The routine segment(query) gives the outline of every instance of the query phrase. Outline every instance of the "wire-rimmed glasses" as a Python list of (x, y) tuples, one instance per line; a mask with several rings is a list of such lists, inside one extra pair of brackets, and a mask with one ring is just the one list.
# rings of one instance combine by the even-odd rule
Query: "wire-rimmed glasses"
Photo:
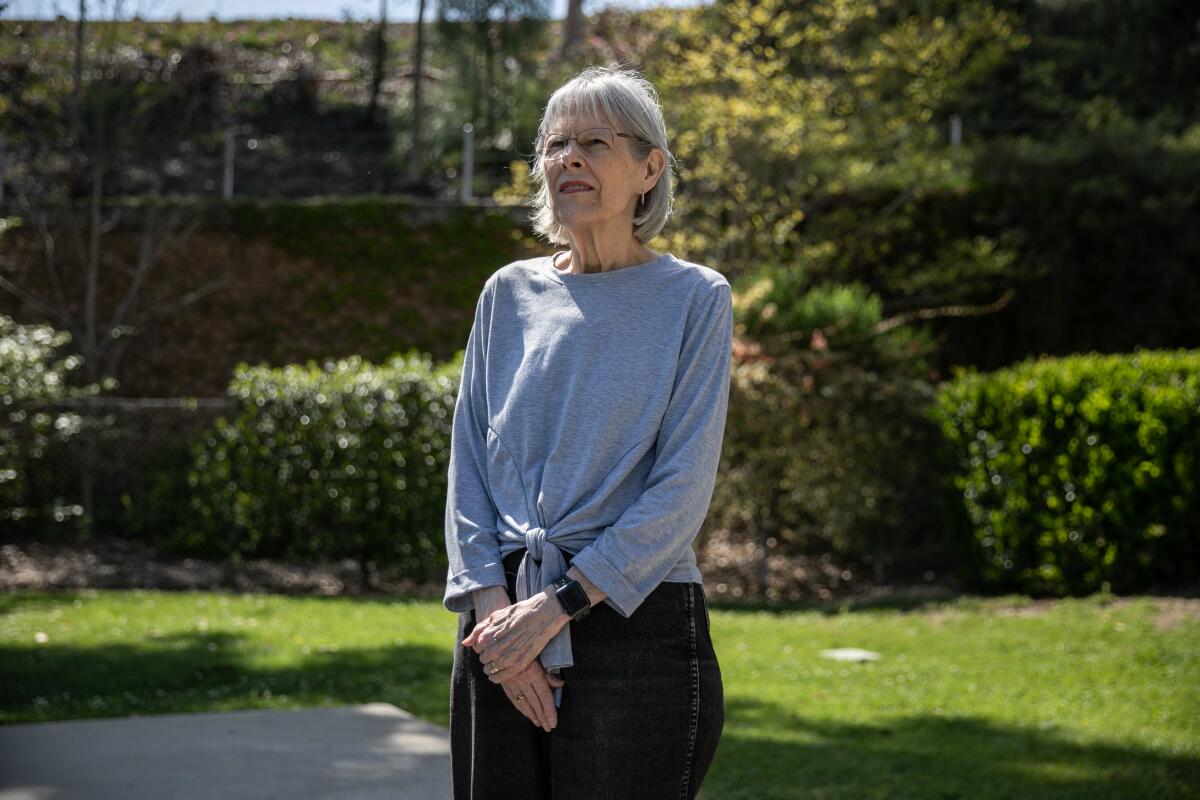
[(568, 142), (575, 140), (583, 151), (590, 156), (600, 155), (607, 152), (611, 149), (615, 135), (627, 138), (636, 138), (629, 134), (618, 132), (606, 127), (594, 127), (581, 132), (575, 136), (569, 137), (559, 133), (551, 133), (546, 135), (543, 141), (541, 150), (543, 158), (550, 159), (557, 158), (565, 152)]

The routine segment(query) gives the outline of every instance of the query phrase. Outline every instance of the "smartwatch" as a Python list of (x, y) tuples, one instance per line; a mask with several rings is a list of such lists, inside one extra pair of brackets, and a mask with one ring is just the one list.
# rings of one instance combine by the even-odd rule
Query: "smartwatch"
[(553, 583), (556, 595), (563, 609), (572, 621), (579, 620), (587, 616), (590, 610), (590, 601), (582, 585), (576, 580), (564, 574)]

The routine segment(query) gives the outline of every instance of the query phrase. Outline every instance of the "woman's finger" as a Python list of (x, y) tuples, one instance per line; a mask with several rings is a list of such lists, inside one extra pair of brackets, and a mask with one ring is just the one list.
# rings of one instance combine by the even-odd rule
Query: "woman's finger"
[[(556, 726), (556, 718), (546, 673), (540, 662), (534, 661), (519, 673), (513, 675), (502, 684), (511, 700), (520, 707), (527, 706), (532, 713), (526, 714), (533, 722), (547, 732)], [(518, 692), (525, 696), (519, 704), (514, 698)]]
[(551, 684), (549, 679), (555, 676), (543, 668), (540, 662), (534, 662), (530, 667), (531, 692), (535, 694), (541, 712), (542, 728), (548, 732), (557, 726), (557, 711), (554, 704)]
[(499, 657), (497, 660), (488, 662), (484, 665), (484, 671), (487, 675), (487, 680), (493, 681), (493, 684), (505, 684), (503, 683), (522, 679), (522, 673), (534, 662), (531, 661), (523, 667), (516, 669), (510, 667), (506, 667), (501, 664), (498, 670), (495, 665), (499, 663)]
[(483, 649), (480, 639), (482, 635), (489, 627), (490, 623), (490, 619), (486, 619), (478, 623), (461, 643), (472, 648), (478, 653)]
[(484, 670), (491, 682), (501, 684), (515, 680), (521, 680), (525, 677), (524, 672), (539, 665), (536, 654), (524, 665), (519, 667), (499, 665), (500, 659), (483, 663)]
[(522, 690), (510, 688), (506, 686), (505, 691), (507, 696), (520, 713), (530, 719), (535, 724), (539, 724), (533, 709), (525, 699), (519, 702), (514, 698), (517, 693), (522, 693)]
[(498, 660), (496, 661), (488, 662), (484, 664), (484, 670), (491, 682), (501, 684), (512, 680), (517, 674), (511, 670), (504, 668), (497, 669), (498, 664)]
[(534, 724), (543, 730), (548, 730), (547, 726), (551, 723), (546, 714), (545, 704), (541, 702), (541, 694), (538, 690), (538, 681), (534, 681), (520, 691), (526, 696), (522, 703), (528, 703), (530, 708), (534, 710)]
[(557, 715), (550, 686), (543, 675), (541, 679), (535, 680), (532, 690), (535, 694), (540, 707), (544, 730), (552, 730), (557, 724)]

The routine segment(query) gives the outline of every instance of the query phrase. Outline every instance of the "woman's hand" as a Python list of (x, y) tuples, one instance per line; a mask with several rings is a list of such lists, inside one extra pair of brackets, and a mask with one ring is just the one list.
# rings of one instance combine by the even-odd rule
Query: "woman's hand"
[(510, 700), (518, 710), (547, 733), (557, 725), (557, 714), (551, 689), (563, 686), (566, 682), (560, 676), (547, 672), (540, 662), (536, 659), (525, 668), (504, 681), (501, 685)]
[(493, 683), (504, 683), (530, 665), (547, 644), (570, 619), (552, 594), (542, 592), (530, 598), (495, 610), (477, 624), (461, 644), (472, 647), (479, 655), (486, 674)]

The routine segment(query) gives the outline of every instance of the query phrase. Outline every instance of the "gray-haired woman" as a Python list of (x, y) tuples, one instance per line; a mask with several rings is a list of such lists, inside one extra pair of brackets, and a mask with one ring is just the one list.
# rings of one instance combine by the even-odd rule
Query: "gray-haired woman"
[(672, 195), (670, 152), (657, 93), (649, 82), (632, 70), (591, 67), (558, 89), (549, 99), (537, 136), (532, 174), (540, 185), (533, 214), (534, 230), (567, 251), (506, 264), (488, 278), (476, 304), (453, 422), (445, 528), (449, 563), (444, 605), (461, 616), (450, 693), (454, 798), (652, 799), (694, 797), (714, 757), (723, 726), (723, 684), (709, 629), (708, 606), (692, 545), (708, 509), (715, 481), (728, 403), (732, 334), (731, 287), (719, 272), (646, 247), (669, 218)]

